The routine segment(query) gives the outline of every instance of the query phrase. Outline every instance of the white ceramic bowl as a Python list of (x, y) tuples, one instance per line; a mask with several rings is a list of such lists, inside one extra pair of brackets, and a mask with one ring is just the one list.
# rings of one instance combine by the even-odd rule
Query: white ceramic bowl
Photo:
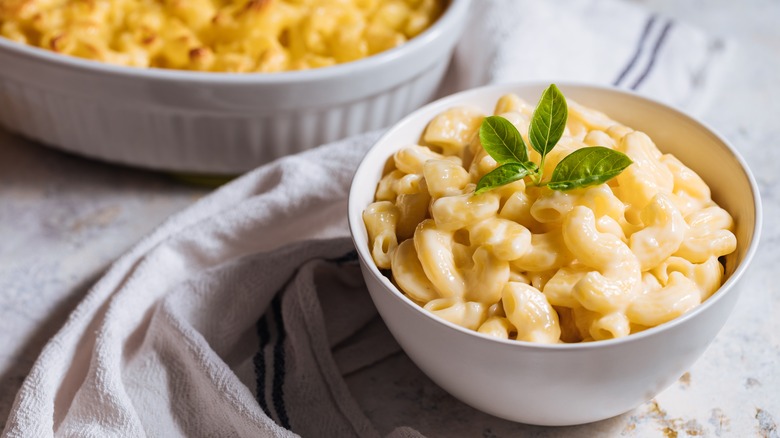
[(444, 14), (429, 29), (400, 47), (360, 60), (327, 68), (274, 74), (246, 74), (212, 73), (122, 67), (60, 55), (0, 38), (0, 124), (11, 130), (44, 143), (86, 156), (149, 168), (215, 174), (236, 174), (279, 157), (351, 135), (388, 126), (432, 98), (443, 76), (468, 14), (469, 0), (451, 0)]
[(650, 399), (679, 378), (705, 350), (726, 321), (740, 293), (738, 283), (756, 250), (761, 227), (761, 205), (756, 183), (744, 161), (729, 143), (702, 123), (672, 108), (632, 93), (597, 86), (558, 84), (566, 97), (604, 112), (628, 126), (646, 132), (663, 152), (671, 152), (695, 171), (710, 185), (714, 200), (731, 213), (736, 221), (737, 251), (726, 258), (727, 281), (716, 293), (696, 309), (666, 324), (620, 339), (588, 343), (547, 345), (495, 339), (454, 325), (427, 312), (403, 295), (377, 268), (372, 261), (361, 213), (372, 200), (385, 162), (399, 148), (418, 141), (425, 126), (434, 115), (454, 105), (464, 104), (480, 106), (489, 115), (498, 97), (511, 91), (535, 104), (547, 84), (496, 85), (463, 92), (432, 103), (412, 113), (384, 135), (364, 158), (355, 175), (349, 198), (349, 224), (370, 294), (385, 323), (408, 355), (432, 380), (457, 398), (482, 411), (518, 422), (541, 425), (573, 425), (605, 419), (625, 412)]

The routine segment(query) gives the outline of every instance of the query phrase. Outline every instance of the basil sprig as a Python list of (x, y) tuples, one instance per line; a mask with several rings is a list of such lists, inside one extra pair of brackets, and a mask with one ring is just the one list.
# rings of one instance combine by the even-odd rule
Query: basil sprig
[(563, 191), (581, 187), (585, 187), (604, 183), (620, 173), (633, 162), (624, 154), (602, 146), (582, 148), (573, 152), (560, 161), (554, 170), (551, 179), (547, 184), (550, 189)]
[(499, 164), (514, 163), (520, 163), (528, 161), (527, 147), (522, 137), (513, 124), (503, 117), (493, 116), (485, 118), (480, 128), (479, 135), (482, 144), (485, 149)]
[(568, 109), (564, 96), (554, 84), (551, 84), (543, 93), (538, 104), (533, 113), (529, 128), (529, 139), (533, 148), (541, 155), (540, 168), (544, 167), (544, 163), (546, 156), (555, 146), (562, 136), (565, 128), (568, 116)]
[(509, 162), (497, 168), (481, 177), (476, 187), (475, 193), (481, 193), (487, 190), (519, 180), (528, 175), (531, 171), (519, 163), (513, 162)]
[(524, 178), (528, 176), (535, 186), (546, 186), (553, 190), (563, 191), (605, 183), (620, 173), (632, 163), (631, 159), (623, 153), (601, 146), (587, 147), (576, 150), (558, 163), (549, 181), (542, 181), (545, 157), (556, 146), (563, 134), (568, 116), (568, 110), (565, 98), (555, 85), (551, 84), (543, 93), (532, 116), (529, 128), (529, 143), (541, 156), (539, 166), (528, 160), (528, 149), (520, 133), (509, 121), (499, 116), (486, 117), (480, 128), (479, 135), (483, 147), (489, 155), (499, 163), (499, 167), (485, 175), (478, 182), (475, 193), (480, 193)]

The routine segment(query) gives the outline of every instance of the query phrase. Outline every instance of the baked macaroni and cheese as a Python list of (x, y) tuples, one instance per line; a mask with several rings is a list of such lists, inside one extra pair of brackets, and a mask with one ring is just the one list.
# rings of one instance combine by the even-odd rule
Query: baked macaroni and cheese
[[(526, 141), (517, 155), (528, 156), (514, 180), (497, 170), (502, 165), (486, 150), (480, 139), (489, 118), (494, 128), (502, 125), (475, 108), (456, 107), (439, 114), (428, 125), (419, 144), (404, 147), (394, 155), (376, 189), (375, 200), (363, 213), (373, 260), (411, 300), (445, 320), (499, 338), (546, 343), (593, 341), (623, 337), (669, 321), (698, 306), (719, 288), (725, 271), (718, 258), (736, 250), (732, 217), (712, 200), (709, 187), (698, 175), (672, 155), (662, 153), (647, 135), (622, 125), (599, 112), (570, 101), (558, 145), (542, 154), (524, 145), (535, 140), (528, 132), (535, 109), (513, 94), (499, 99), (494, 113), (512, 124)], [(605, 156), (587, 166), (608, 170), (607, 160), (625, 164), (605, 182), (555, 190), (553, 182), (532, 175), (556, 175), (557, 168), (571, 169), (571, 160), (583, 165), (585, 149)], [(505, 179), (502, 183), (479, 187), (498, 174)]]
[(60, 53), (118, 65), (221, 72), (275, 72), (323, 67), (356, 60), (396, 47), (428, 28), (443, 12), (445, 0), (78, 0), (0, 0), (0, 36)]

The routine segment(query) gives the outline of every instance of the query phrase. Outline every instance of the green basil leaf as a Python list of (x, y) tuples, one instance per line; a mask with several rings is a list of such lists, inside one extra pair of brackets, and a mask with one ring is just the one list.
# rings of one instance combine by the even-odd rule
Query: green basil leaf
[(486, 152), (500, 164), (513, 163), (521, 163), (528, 160), (527, 147), (521, 135), (515, 126), (505, 118), (498, 116), (490, 116), (485, 118), (480, 127), (479, 135), (482, 145)]
[(598, 146), (579, 149), (570, 154), (560, 161), (554, 170), (551, 179), (546, 185), (553, 190), (563, 191), (595, 185), (604, 183), (619, 174), (632, 163), (631, 159), (623, 153), (605, 147)]
[(562, 136), (566, 125), (568, 114), (568, 110), (565, 98), (559, 89), (552, 83), (543, 93), (532, 116), (529, 129), (529, 139), (533, 148), (544, 158), (549, 151), (553, 149)]
[(535, 163), (531, 161), (526, 161), (520, 164), (530, 172), (528, 173), (535, 173), (539, 170), (539, 166)]
[(498, 167), (492, 171), (484, 175), (479, 181), (476, 187), (475, 195), (500, 186), (505, 185), (523, 178), (529, 174), (528, 170), (522, 163), (508, 163)]

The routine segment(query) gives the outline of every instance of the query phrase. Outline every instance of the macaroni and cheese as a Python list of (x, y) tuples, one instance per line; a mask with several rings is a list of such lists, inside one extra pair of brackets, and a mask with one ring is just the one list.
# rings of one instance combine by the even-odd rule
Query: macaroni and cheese
[[(593, 341), (622, 337), (670, 321), (700, 304), (719, 288), (725, 271), (718, 258), (736, 250), (733, 218), (713, 201), (707, 184), (674, 156), (662, 153), (647, 135), (620, 124), (601, 113), (570, 101), (566, 130), (557, 147), (547, 155), (544, 165), (548, 175), (565, 156), (583, 147), (600, 145), (625, 153), (634, 163), (607, 183), (563, 192), (532, 184), (527, 178), (475, 195), (476, 181), (499, 165), (483, 148), (476, 134), (485, 116), (479, 109), (460, 107), (445, 111), (429, 122), (419, 145), (411, 145), (396, 152), (376, 190), (375, 200), (363, 213), (373, 260), (379, 268), (390, 272), (392, 281), (413, 301), (443, 319), (484, 334), (506, 339), (548, 343)], [(514, 95), (506, 95), (497, 102), (495, 112), (514, 124), (526, 139), (533, 108)], [(527, 151), (533, 162), (540, 162), (537, 151)]]
[(322, 67), (360, 59), (397, 46), (425, 30), (442, 14), (445, 0), (203, 0), (0, 0), (0, 36), (60, 53), (125, 66), (228, 72), (274, 72)]

